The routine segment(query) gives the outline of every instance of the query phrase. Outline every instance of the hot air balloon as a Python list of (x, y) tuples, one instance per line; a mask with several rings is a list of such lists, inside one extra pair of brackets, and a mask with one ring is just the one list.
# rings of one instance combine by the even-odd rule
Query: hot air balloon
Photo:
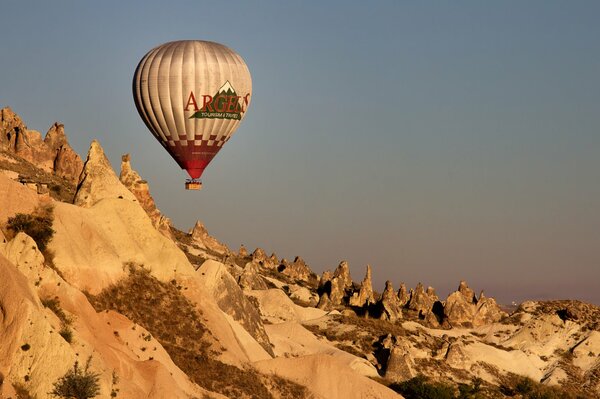
[(236, 52), (221, 44), (213, 42), (196, 40), (186, 40), (166, 43), (152, 49), (142, 58), (135, 71), (133, 82), (133, 95), (137, 110), (150, 131), (175, 160), (181, 168), (186, 170), (190, 177), (186, 182), (186, 189), (201, 189), (200, 177), (206, 167), (231, 137), (244, 117), (250, 104), (252, 86), (250, 73), (243, 59)]

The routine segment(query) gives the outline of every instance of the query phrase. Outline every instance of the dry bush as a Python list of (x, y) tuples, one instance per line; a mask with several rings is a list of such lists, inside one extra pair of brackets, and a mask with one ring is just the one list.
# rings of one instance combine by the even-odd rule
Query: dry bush
[(50, 206), (43, 206), (38, 208), (31, 214), (17, 213), (15, 216), (8, 218), (7, 225), (7, 229), (15, 235), (19, 232), (23, 232), (32, 238), (36, 243), (40, 251), (45, 251), (47, 246), (51, 240), (55, 231), (52, 229), (53, 217), (53, 208)]
[(50, 299), (43, 299), (42, 303), (45, 307), (49, 309), (60, 319), (61, 323), (61, 327), (59, 333), (67, 343), (72, 343), (73, 337), (73, 333), (71, 327), (73, 322), (73, 318), (65, 314), (65, 313), (61, 306), (58, 298), (52, 298)]
[(201, 314), (188, 299), (183, 296), (175, 284), (162, 282), (151, 276), (149, 272), (140, 267), (130, 264), (129, 277), (107, 288), (97, 296), (89, 295), (89, 300), (97, 311), (114, 310), (124, 315), (150, 332), (160, 343), (169, 354), (174, 363), (189, 376), (191, 380), (205, 389), (223, 394), (228, 397), (261, 399), (273, 397), (265, 384), (264, 380), (284, 398), (294, 398), (307, 396), (284, 395), (285, 392), (304, 392), (304, 388), (289, 381), (281, 382), (274, 378), (263, 376), (252, 370), (244, 370), (213, 359), (218, 353), (210, 348), (209, 340), (210, 332), (203, 323)]

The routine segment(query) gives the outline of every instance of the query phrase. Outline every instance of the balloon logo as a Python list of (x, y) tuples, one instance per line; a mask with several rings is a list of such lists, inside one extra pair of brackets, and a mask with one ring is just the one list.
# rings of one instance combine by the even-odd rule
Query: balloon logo
[(212, 42), (195, 40), (168, 42), (151, 50), (142, 58), (135, 71), (133, 82), (133, 95), (137, 110), (149, 130), (175, 160), (181, 168), (186, 170), (191, 179), (186, 182), (186, 189), (200, 189), (201, 185), (199, 179), (207, 166), (230, 138), (238, 127), (250, 104), (252, 85), (250, 73), (243, 59), (235, 52), (224, 45)]

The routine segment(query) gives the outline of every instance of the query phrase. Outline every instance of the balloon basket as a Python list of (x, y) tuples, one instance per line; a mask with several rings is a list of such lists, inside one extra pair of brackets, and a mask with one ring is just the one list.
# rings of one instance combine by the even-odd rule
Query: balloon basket
[(202, 184), (201, 181), (195, 180), (187, 180), (185, 184), (185, 189), (188, 190), (199, 190), (202, 188)]

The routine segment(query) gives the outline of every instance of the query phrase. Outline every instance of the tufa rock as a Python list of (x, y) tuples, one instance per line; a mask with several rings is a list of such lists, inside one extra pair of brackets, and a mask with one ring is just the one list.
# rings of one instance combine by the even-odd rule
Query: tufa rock
[(483, 291), (481, 291), (480, 296), (477, 302), (477, 307), (472, 323), (474, 327), (490, 324), (498, 322), (505, 317), (509, 315), (505, 312), (499, 307), (494, 298), (485, 297)]
[(324, 272), (322, 275), (319, 283), (318, 292), (320, 296), (317, 306), (319, 308), (328, 310), (338, 306), (342, 305), (346, 293), (345, 288), (346, 288), (345, 281), (347, 281), (344, 277), (344, 273), (339, 273), (339, 266), (334, 275), (329, 271)]
[(348, 262), (344, 260), (340, 262), (334, 273), (333, 277), (340, 279), (341, 284), (342, 284), (344, 289), (351, 289), (353, 285), (353, 282), (350, 274)]
[(469, 358), (464, 349), (464, 344), (460, 341), (456, 340), (456, 341), (450, 343), (446, 354), (445, 359), (447, 364), (454, 368), (466, 368), (469, 363)]
[(141, 179), (140, 175), (134, 170), (131, 167), (129, 153), (122, 156), (120, 180), (123, 185), (128, 188), (131, 193), (136, 197), (139, 203), (146, 212), (150, 218), (154, 227), (162, 234), (168, 238), (175, 239), (171, 231), (171, 224), (170, 219), (164, 216), (157, 207), (149, 191), (148, 185), (146, 181)]
[(241, 245), (238, 252), (238, 256), (241, 257), (248, 257), (248, 252), (244, 245), (242, 243)]
[(387, 280), (385, 284), (385, 289), (382, 295), (382, 298), (380, 302), (380, 306), (382, 310), (380, 317), (383, 320), (387, 320), (391, 322), (395, 322), (397, 320), (402, 319), (402, 307), (400, 301), (393, 288), (391, 281)]
[(77, 183), (78, 179), (83, 167), (83, 163), (80, 157), (70, 146), (64, 132), (64, 125), (55, 123), (51, 126), (43, 140), (39, 132), (32, 130), (28, 130), (22, 120), (9, 107), (0, 110), (0, 150), (7, 151), (24, 159), (47, 172), (52, 173), (64, 178), (72, 183)]
[(277, 255), (273, 252), (269, 258), (270, 263), (273, 265), (278, 265), (279, 263), (279, 261)]
[(100, 201), (106, 198), (117, 198), (137, 202), (137, 200), (133, 193), (122, 184), (112, 168), (101, 146), (98, 141), (94, 140), (91, 144), (85, 164), (79, 180), (74, 200), (74, 204), (85, 208), (91, 207)]
[(410, 300), (410, 296), (404, 283), (401, 283), (400, 286), (398, 293), (398, 297), (400, 305), (401, 306), (403, 307), (407, 305)]
[(222, 264), (213, 260), (207, 260), (202, 264), (198, 270), (199, 278), (204, 284), (208, 293), (215, 299), (220, 309), (242, 325), (242, 326), (263, 348), (269, 355), (274, 356), (273, 350), (267, 334), (265, 330), (257, 308), (248, 300), (235, 280)]
[(476, 299), (474, 291), (468, 287), (468, 286), (466, 282), (467, 281), (461, 280), (457, 291), (464, 296), (466, 301), (468, 302), (472, 302), (472, 303), (476, 302)]
[(415, 363), (410, 354), (408, 346), (402, 341), (397, 341), (397, 343), (392, 346), (387, 363), (385, 374), (385, 378), (390, 381), (397, 383), (408, 380), (416, 376), (417, 374), (415, 370)]
[(308, 282), (313, 274), (302, 258), (297, 255), (292, 263), (285, 266), (282, 262), (278, 269), (282, 273), (288, 276), (293, 279), (300, 280)]
[(417, 312), (420, 318), (425, 318), (427, 314), (431, 312), (434, 302), (438, 299), (434, 292), (428, 288), (427, 293), (425, 290), (423, 284), (419, 282), (412, 294), (407, 306), (411, 310)]
[(228, 247), (209, 234), (207, 230), (203, 224), (199, 221), (197, 221), (194, 226), (190, 233), (193, 241), (200, 245), (199, 246), (212, 252), (218, 255), (223, 256), (228, 255), (230, 252)]
[(266, 282), (258, 272), (258, 264), (252, 262), (248, 262), (245, 266), (241, 274), (238, 279), (238, 285), (244, 290), (264, 290), (268, 289)]
[(252, 262), (256, 263), (257, 264), (261, 264), (266, 265), (267, 257), (265, 251), (261, 248), (257, 247), (253, 253), (252, 254)]
[(367, 268), (365, 277), (361, 283), (359, 292), (353, 294), (348, 303), (352, 306), (359, 307), (368, 306), (375, 303), (374, 292), (373, 294), (371, 275), (372, 273), (370, 265), (367, 265)]
[(487, 298), (481, 293), (479, 300), (476, 297), (473, 290), (469, 288), (465, 281), (461, 281), (457, 290), (449, 295), (444, 306), (444, 319), (452, 326), (479, 326), (499, 321), (505, 314), (499, 307), (493, 298)]

